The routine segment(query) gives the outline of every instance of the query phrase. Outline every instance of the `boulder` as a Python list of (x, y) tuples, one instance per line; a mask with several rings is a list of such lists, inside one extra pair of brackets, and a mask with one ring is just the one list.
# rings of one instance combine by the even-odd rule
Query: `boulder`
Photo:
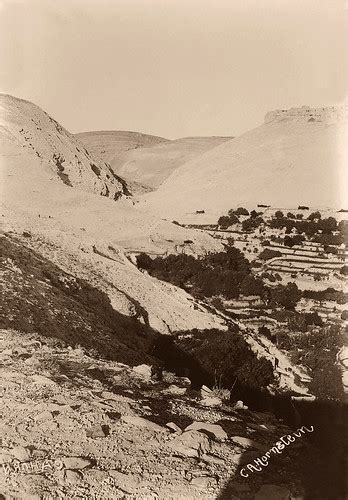
[(222, 405), (222, 401), (220, 398), (216, 397), (207, 397), (201, 400), (201, 404), (204, 406), (211, 407), (220, 406)]
[(230, 438), (234, 443), (238, 444), (240, 447), (245, 448), (252, 448), (257, 449), (261, 451), (263, 451), (268, 450), (266, 446), (248, 438), (238, 436), (234, 436)]
[(104, 425), (97, 424), (87, 429), (86, 430), (86, 436), (92, 438), (103, 438), (109, 435), (110, 430), (108, 426)]
[(186, 427), (185, 431), (193, 430), (200, 431), (205, 431), (210, 434), (214, 435), (215, 438), (220, 441), (224, 441), (224, 440), (228, 439), (228, 435), (220, 425), (207, 423), (205, 422), (194, 422), (187, 427)]
[(182, 430), (181, 429), (178, 425), (173, 422), (170, 422), (166, 424), (166, 428), (167, 427), (175, 432), (175, 433), (182, 434)]
[(170, 445), (173, 450), (181, 455), (192, 457), (198, 457), (209, 452), (211, 448), (209, 438), (204, 434), (195, 430), (189, 430), (178, 436), (172, 441)]
[(151, 380), (152, 370), (151, 366), (145, 364), (141, 364), (143, 365), (140, 365), (133, 367), (133, 371), (138, 377), (147, 382), (148, 382)]
[(152, 431), (159, 432), (169, 432), (167, 429), (157, 424), (142, 417), (136, 416), (122, 416), (122, 421), (128, 424), (133, 425), (138, 427), (142, 427)]
[(11, 451), (11, 453), (15, 459), (16, 458), (19, 462), (26, 462), (30, 460), (32, 455), (31, 450), (22, 446), (15, 446)]

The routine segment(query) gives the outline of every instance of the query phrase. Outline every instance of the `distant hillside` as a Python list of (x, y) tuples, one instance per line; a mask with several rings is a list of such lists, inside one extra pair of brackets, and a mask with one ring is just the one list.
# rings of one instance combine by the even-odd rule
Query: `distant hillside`
[(89, 150), (98, 155), (105, 161), (109, 162), (115, 173), (130, 181), (135, 181), (140, 184), (155, 189), (177, 168), (184, 163), (192, 159), (230, 139), (230, 137), (192, 137), (170, 140), (138, 133), (117, 131), (92, 132), (76, 134)]
[(254, 205), (263, 203), (277, 207), (296, 207), (300, 204), (313, 206), (342, 208), (343, 202), (343, 187), (348, 183), (346, 165), (348, 136), (347, 107), (311, 109), (304, 107), (268, 113), (264, 124), (235, 139), (226, 142), (185, 163), (174, 171), (156, 192), (146, 196), (146, 204), (159, 212), (173, 217), (202, 210), (223, 213), (230, 208), (243, 204)]
[(94, 158), (77, 139), (46, 113), (33, 103), (8, 95), (0, 94), (0, 134), (2, 151), (9, 159), (13, 154), (30, 163), (34, 161), (42, 166), (50, 175), (70, 187), (76, 187), (82, 190), (111, 198), (115, 200), (129, 193), (125, 182), (113, 173), (109, 166), (105, 162)]

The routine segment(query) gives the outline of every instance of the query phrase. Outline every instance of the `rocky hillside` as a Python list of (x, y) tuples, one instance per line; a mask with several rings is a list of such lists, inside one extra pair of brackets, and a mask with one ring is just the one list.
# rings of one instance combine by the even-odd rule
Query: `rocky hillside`
[[(4, 498), (46, 498), (192, 499), (255, 499), (305, 498), (307, 493), (319, 493), (321, 485), (319, 480), (314, 485), (313, 474), (320, 477), (322, 464), (319, 454), (307, 441), (308, 431), (304, 428), (296, 442), (289, 443), (282, 454), (272, 453), (270, 449), (293, 432), (270, 415), (251, 412), (241, 404), (234, 408), (211, 396), (208, 390), (190, 391), (188, 380), (164, 371), (161, 378), (152, 374), (151, 366), (142, 364), (132, 367), (122, 363), (97, 358), (81, 347), (74, 348), (49, 338), (13, 330), (0, 330), (2, 410), (0, 460), (0, 485)], [(269, 465), (263, 465), (260, 459), (269, 452)], [(247, 468), (248, 463), (256, 465), (255, 471)]]
[(278, 111), (267, 114), (264, 124), (232, 140), (223, 143), (177, 168), (165, 181), (157, 191), (146, 196), (146, 204), (159, 212), (180, 218), (185, 215), (199, 211), (222, 213), (233, 207), (263, 204), (279, 207), (295, 208), (299, 205), (323, 207), (344, 208), (344, 197), (343, 186), (347, 185), (346, 146), (348, 140), (347, 107), (312, 110), (305, 107), (286, 111)]
[(86, 146), (90, 150), (100, 155), (102, 159), (109, 162), (113, 170), (128, 181), (134, 181), (155, 190), (175, 169), (194, 158), (232, 138), (229, 137), (192, 137), (169, 140), (135, 133), (114, 131), (116, 132), (93, 132), (76, 135)]
[(9, 95), (0, 94), (0, 132), (2, 153), (5, 154), (4, 160), (6, 163), (6, 155), (20, 155), (28, 164), (34, 161), (39, 169), (46, 169), (52, 178), (56, 178), (67, 186), (108, 197), (114, 200), (129, 194), (126, 183), (112, 172), (107, 163), (93, 158), (83, 144), (40, 108), (32, 103)]

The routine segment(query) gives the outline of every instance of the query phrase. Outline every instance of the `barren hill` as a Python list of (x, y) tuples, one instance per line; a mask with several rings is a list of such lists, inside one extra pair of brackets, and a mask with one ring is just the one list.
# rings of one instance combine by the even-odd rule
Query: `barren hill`
[(150, 188), (155, 189), (179, 166), (230, 139), (230, 137), (191, 137), (169, 140), (137, 133), (116, 131), (114, 132), (93, 132), (77, 134), (78, 138), (93, 152), (109, 163), (115, 172), (128, 180), (137, 182)]
[(53, 179), (58, 179), (69, 187), (76, 187), (84, 191), (102, 195), (116, 200), (123, 195), (129, 194), (125, 182), (113, 173), (109, 166), (105, 162), (93, 158), (80, 142), (51, 117), (36, 105), (30, 102), (8, 95), (0, 94), (0, 128), (2, 144), (2, 152), (5, 156), (17, 155), (15, 156), (25, 158), (30, 162), (34, 161), (41, 164), (46, 173)]
[[(202, 308), (195, 307), (189, 295), (173, 286), (160, 283), (138, 270), (131, 260), (133, 253), (144, 251), (155, 254), (170, 252), (202, 253), (221, 247), (212, 238), (197, 231), (188, 230), (137, 209), (131, 201), (123, 197), (117, 201), (101, 195), (105, 186), (109, 186), (109, 195), (122, 193), (122, 185), (116, 181), (95, 175), (88, 162), (92, 162), (106, 175), (107, 167), (92, 160), (77, 141), (57, 123), (35, 105), (9, 96), (1, 96), (0, 158), (1, 174), (1, 221), (4, 231), (17, 235), (28, 242), (32, 248), (73, 274), (95, 284), (110, 296), (114, 309), (126, 315), (140, 317), (158, 331), (167, 332), (188, 326), (202, 327), (216, 324), (216, 319)], [(64, 157), (64, 171), (60, 172), (54, 161), (54, 154)], [(67, 175), (72, 187), (59, 177), (59, 173)]]
[(187, 162), (174, 171), (155, 193), (146, 195), (147, 205), (162, 213), (177, 217), (200, 210), (221, 213), (237, 205), (254, 205), (264, 203), (277, 207), (296, 207), (300, 204), (324, 207), (340, 207), (343, 202), (343, 186), (347, 185), (346, 146), (348, 142), (347, 107), (311, 109), (305, 107), (268, 113), (264, 124), (234, 139), (224, 143)]

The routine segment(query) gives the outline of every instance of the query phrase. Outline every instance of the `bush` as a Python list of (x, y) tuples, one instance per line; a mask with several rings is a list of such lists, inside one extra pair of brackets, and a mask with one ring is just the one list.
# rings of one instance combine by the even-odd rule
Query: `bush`
[(266, 248), (259, 254), (259, 258), (262, 260), (266, 261), (272, 259), (276, 257), (280, 257), (282, 256), (281, 252), (267, 248)]
[(276, 219), (280, 219), (284, 218), (284, 215), (282, 211), (279, 210), (275, 212), (275, 217)]
[(146, 270), (148, 271), (152, 269), (152, 259), (145, 253), (141, 253), (136, 257), (137, 267), (140, 269)]

